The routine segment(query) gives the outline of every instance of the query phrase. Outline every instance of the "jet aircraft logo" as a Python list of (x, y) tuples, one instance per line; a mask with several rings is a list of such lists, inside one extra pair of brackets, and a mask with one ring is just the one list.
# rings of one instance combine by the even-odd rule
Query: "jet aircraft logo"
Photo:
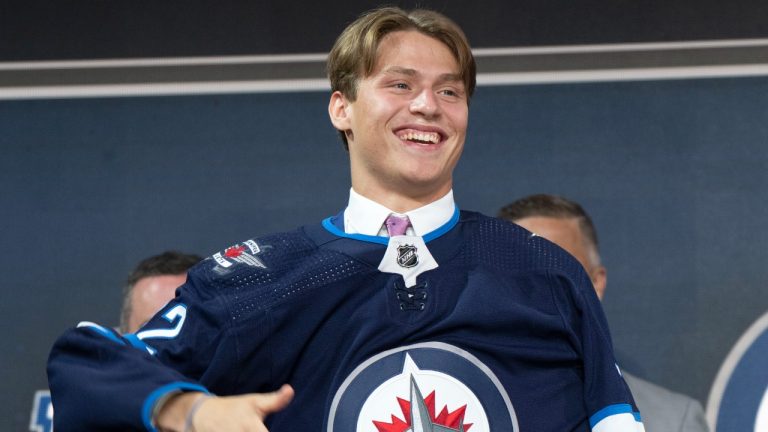
[(266, 265), (256, 255), (262, 251), (259, 246), (254, 240), (248, 240), (248, 241), (229, 247), (222, 253), (220, 252), (213, 255), (213, 259), (218, 263), (218, 265), (226, 269), (230, 267), (234, 264), (233, 261), (253, 267), (266, 268)]
[(455, 346), (439, 342), (425, 342), (383, 352), (365, 361), (352, 371), (339, 387), (330, 407), (325, 432), (337, 432), (353, 430), (360, 432), (476, 432), (504, 431), (518, 432), (517, 418), (508, 395), (498, 379), (488, 367), (470, 353)]
[(379, 432), (464, 432), (469, 430), (471, 424), (464, 425), (463, 421), (466, 405), (454, 411), (450, 412), (444, 406), (439, 415), (435, 416), (435, 392), (424, 398), (413, 376), (410, 378), (410, 400), (397, 399), (401, 407), (404, 419), (399, 418), (392, 415), (392, 422), (388, 423), (377, 421), (373, 422)]

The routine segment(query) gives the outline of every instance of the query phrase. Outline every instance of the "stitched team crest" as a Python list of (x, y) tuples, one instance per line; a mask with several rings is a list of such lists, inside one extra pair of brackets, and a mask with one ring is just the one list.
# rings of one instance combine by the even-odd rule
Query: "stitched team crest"
[(387, 351), (371, 358), (356, 368), (339, 387), (330, 409), (326, 432), (356, 431), (361, 432), (479, 432), (501, 431), (518, 432), (517, 419), (510, 400), (506, 392), (490, 369), (471, 354), (454, 346), (438, 342), (427, 342)]
[(392, 422), (372, 421), (378, 432), (404, 432), (408, 431), (419, 432), (451, 432), (455, 431), (460, 432), (468, 431), (472, 425), (463, 422), (467, 405), (463, 405), (454, 411), (449, 411), (444, 406), (437, 416), (435, 409), (435, 395), (434, 391), (424, 398), (416, 381), (411, 374), (410, 381), (410, 396), (408, 400), (398, 398), (398, 402), (402, 411), (402, 418), (391, 415)]
[(411, 268), (416, 266), (419, 262), (417, 253), (417, 249), (414, 245), (408, 244), (396, 247), (398, 252), (397, 261), (398, 265), (405, 268)]
[(229, 247), (222, 252), (217, 253), (213, 255), (213, 259), (217, 262), (218, 265), (224, 268), (228, 268), (237, 263), (244, 264), (253, 267), (266, 268), (266, 266), (256, 255), (260, 253), (261, 249), (257, 243), (253, 240), (246, 240), (248, 241)]

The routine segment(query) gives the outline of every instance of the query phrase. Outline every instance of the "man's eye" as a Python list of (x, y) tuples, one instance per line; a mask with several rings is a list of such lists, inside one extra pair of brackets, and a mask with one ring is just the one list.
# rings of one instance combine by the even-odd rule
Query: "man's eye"
[(462, 94), (458, 91), (453, 89), (445, 89), (440, 92), (441, 93), (444, 95), (454, 97), (458, 97)]
[(405, 83), (397, 83), (393, 86), (396, 88), (401, 89), (407, 89), (409, 88), (407, 84)]

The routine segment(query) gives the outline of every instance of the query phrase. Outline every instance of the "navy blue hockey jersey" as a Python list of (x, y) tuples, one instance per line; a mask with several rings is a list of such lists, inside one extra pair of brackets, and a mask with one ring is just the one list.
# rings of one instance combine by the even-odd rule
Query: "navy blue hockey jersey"
[[(66, 332), (54, 345), (48, 367), (57, 432), (93, 430), (152, 430), (150, 419), (153, 406), (163, 395), (180, 390), (200, 390), (225, 395), (272, 391), (289, 382), (297, 393), (288, 408), (267, 418), (270, 431), (385, 432), (412, 431), (643, 431), (640, 418), (629, 391), (616, 366), (606, 321), (589, 279), (577, 261), (555, 245), (512, 224), (471, 212), (457, 212), (449, 223), (423, 238), (438, 267), (419, 274), (414, 285), (407, 287), (401, 275), (379, 271), (389, 239), (343, 233), (340, 216), (291, 232), (249, 240), (224, 250), (194, 267), (174, 299), (135, 335), (120, 336), (112, 330), (88, 322)], [(399, 265), (413, 265), (425, 251), (413, 246), (398, 251)]]

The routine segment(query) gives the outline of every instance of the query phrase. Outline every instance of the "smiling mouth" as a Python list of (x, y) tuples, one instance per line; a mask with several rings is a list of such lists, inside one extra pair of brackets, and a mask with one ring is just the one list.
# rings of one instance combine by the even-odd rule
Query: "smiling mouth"
[(408, 132), (397, 135), (402, 140), (412, 142), (420, 144), (436, 144), (440, 142), (440, 134), (435, 132)]

